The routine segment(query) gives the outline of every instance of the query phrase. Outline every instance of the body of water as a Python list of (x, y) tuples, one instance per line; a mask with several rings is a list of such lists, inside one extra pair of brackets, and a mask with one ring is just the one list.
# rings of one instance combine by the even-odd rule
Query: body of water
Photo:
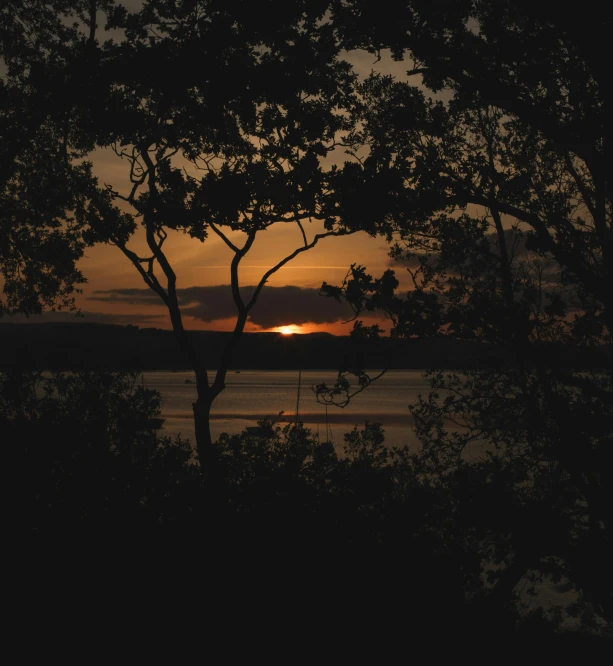
[[(337, 376), (333, 371), (302, 371), (298, 407), (299, 419), (323, 439), (327, 433), (336, 444), (342, 444), (344, 434), (357, 425), (362, 426), (366, 420), (382, 423), (386, 434), (386, 442), (391, 445), (417, 444), (408, 407), (420, 393), (426, 395), (429, 387), (423, 379), (421, 371), (403, 370), (390, 371), (352, 399), (349, 405), (342, 409), (332, 406), (326, 407), (317, 402), (311, 386), (324, 382), (332, 384)], [(276, 417), (283, 411), (282, 421), (295, 420), (298, 391), (299, 371), (266, 371), (246, 370), (239, 373), (228, 373), (226, 388), (214, 403), (211, 422), (213, 436), (218, 437), (222, 432), (239, 433), (244, 427), (255, 425), (258, 420), (265, 417)], [(144, 372), (144, 379), (146, 387), (158, 389), (163, 396), (162, 415), (166, 420), (161, 433), (172, 436), (179, 434), (195, 441), (192, 404), (196, 399), (195, 375), (190, 372)]]

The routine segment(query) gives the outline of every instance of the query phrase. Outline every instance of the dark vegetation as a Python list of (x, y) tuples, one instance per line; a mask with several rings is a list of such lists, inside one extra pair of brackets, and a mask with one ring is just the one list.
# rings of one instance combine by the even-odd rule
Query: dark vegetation
[[(4, 293), (0, 315), (73, 305), (74, 291), (83, 280), (74, 263), (89, 244), (114, 244), (167, 306), (181, 353), (197, 376), (196, 457), (186, 442), (158, 439), (151, 425), (160, 397), (139, 387), (134, 375), (83, 372), (42, 381), (34, 367), (54, 345), (17, 344), (20, 356), (1, 377), (1, 431), (16, 484), (13, 519), (21, 539), (62, 540), (87, 533), (120, 544), (152, 534), (191, 536), (197, 577), (211, 588), (219, 580), (258, 626), (258, 600), (268, 594), (283, 630), (313, 603), (326, 627), (339, 620), (354, 646), (366, 637), (410, 648), (431, 634), (461, 643), (524, 647), (531, 638), (562, 650), (588, 648), (591, 634), (610, 639), (613, 616), (611, 569), (613, 401), (612, 371), (611, 81), (601, 49), (611, 31), (610, 14), (512, 2), (395, 3), (361, 0), (251, 3), (150, 0), (131, 14), (111, 1), (10, 2), (1, 9), (2, 102), (0, 113), (0, 260)], [(357, 320), (353, 344), (378, 345), (379, 330), (361, 325), (361, 313), (379, 311), (390, 317), (396, 346), (498, 350), (487, 367), (462, 368), (463, 373), (430, 372), (431, 392), (411, 408), (422, 447), (417, 453), (386, 448), (378, 425), (347, 434), (345, 456), (301, 428), (262, 423), (260, 432), (211, 441), (207, 415), (237, 357), (243, 329), (260, 291), (245, 302), (238, 279), (238, 266), (258, 236), (276, 223), (297, 225), (305, 243), (264, 275), (258, 289), (292, 257), (327, 237), (362, 230), (388, 238), (395, 263), (408, 269), (414, 288), (401, 296), (392, 270), (374, 280), (365, 267), (353, 265), (343, 285), (323, 285), (324, 294), (351, 304)], [(183, 329), (174, 273), (162, 246), (173, 231), (187, 233), (198, 243), (214, 232), (233, 252), (232, 283), (237, 315), (235, 331), (219, 347)], [(359, 82), (341, 55), (352, 48), (389, 52), (408, 66), (408, 82), (374, 74)], [(111, 149), (126, 162), (132, 187), (128, 192), (99, 184), (88, 161), (96, 149)], [(566, 585), (580, 596), (562, 609), (525, 604), (519, 592), (545, 581)], [(342, 366), (337, 386), (318, 388), (320, 400), (343, 403), (354, 379), (368, 384), (362, 357)], [(97, 21), (101, 15), (122, 39), (101, 41)], [(324, 161), (339, 147), (349, 151), (346, 163), (327, 168)], [(147, 250), (141, 257), (128, 245), (138, 231)], [(132, 330), (122, 333), (140, 341), (166, 334)], [(569, 617), (577, 622), (570, 637), (561, 630)], [(243, 552), (241, 571), (226, 554)], [(313, 220), (321, 231), (308, 237), (304, 226)]]
[[(298, 637), (310, 613), (317, 613), (317, 623), (332, 623), (350, 644), (347, 650), (376, 647), (385, 636), (386, 649), (401, 649), (409, 632), (415, 647), (437, 634), (476, 653), (500, 640), (513, 639), (512, 651), (536, 641), (551, 650), (591, 648), (590, 632), (599, 626), (592, 604), (579, 600), (563, 609), (531, 609), (528, 602), (514, 603), (509, 584), (501, 595), (495, 582), (499, 563), (512, 539), (533, 540), (534, 519), (518, 513), (513, 493), (504, 485), (480, 487), (475, 471), (454, 470), (442, 480), (432, 466), (432, 455), (387, 448), (380, 425), (368, 423), (346, 435), (342, 454), (300, 426), (261, 422), (258, 434), (223, 435), (216, 444), (216, 477), (207, 479), (202, 475), (189, 442), (158, 437), (149, 420), (159, 414), (160, 395), (140, 386), (137, 373), (58, 373), (44, 377), (33, 371), (4, 373), (0, 386), (0, 420), (4, 442), (11, 443), (9, 458), (13, 472), (14, 539), (30, 548), (67, 548), (78, 542), (94, 544), (110, 557), (129, 556), (137, 542), (164, 554), (170, 543), (189, 546), (192, 558), (214, 568), (220, 582), (208, 586), (207, 598), (221, 604), (239, 604), (235, 618), (243, 618), (252, 630), (274, 619), (279, 630)], [(573, 520), (555, 505), (540, 510), (537, 529), (560, 534), (573, 529)], [(551, 643), (552, 632), (567, 614), (581, 618), (584, 633), (561, 634)], [(570, 578), (588, 569), (578, 560), (566, 572)], [(270, 605), (266, 621), (256, 615), (262, 598)], [(113, 560), (101, 565), (124, 576), (129, 574)], [(166, 584), (170, 572), (156, 571), (159, 585)], [(590, 570), (604, 561), (588, 554)], [(202, 582), (194, 580), (191, 589), (200, 591)], [(314, 637), (315, 644), (334, 639)]]
[[(342, 285), (323, 285), (326, 293), (353, 306), (357, 334), (376, 340), (380, 332), (360, 324), (361, 313), (382, 312), (392, 321), (391, 336), (423, 339), (444, 336), (494, 345), (514, 360), (506, 366), (458, 373), (430, 372), (431, 392), (411, 408), (430, 473), (452, 492), (456, 478), (472, 497), (463, 499), (459, 522), (475, 526), (487, 505), (495, 506), (499, 538), (491, 542), (492, 556), (503, 565), (492, 593), (504, 595), (524, 577), (567, 575), (588, 593), (607, 622), (613, 621), (613, 585), (604, 561), (612, 558), (613, 482), (608, 462), (613, 436), (613, 291), (613, 254), (611, 156), (611, 79), (605, 75), (600, 56), (604, 36), (611, 29), (610, 14), (592, 31), (593, 14), (494, 2), (448, 3), (444, 14), (437, 3), (406, 3), (393, 24), (376, 22), (378, 3), (350, 0), (341, 28), (350, 42), (376, 53), (384, 47), (407, 65), (408, 81), (373, 74), (360, 85), (360, 124), (348, 139), (355, 154), (369, 146), (353, 175), (362, 184), (361, 195), (352, 202), (357, 217), (369, 201), (372, 227), (389, 236), (394, 263), (405, 268), (414, 288), (400, 295), (394, 270), (374, 279), (363, 266), (353, 265)], [(605, 351), (600, 366), (581, 372), (546, 350), (566, 348)], [(368, 374), (341, 371), (337, 387), (320, 386), (320, 399), (333, 403), (351, 394), (352, 378), (368, 384)]]

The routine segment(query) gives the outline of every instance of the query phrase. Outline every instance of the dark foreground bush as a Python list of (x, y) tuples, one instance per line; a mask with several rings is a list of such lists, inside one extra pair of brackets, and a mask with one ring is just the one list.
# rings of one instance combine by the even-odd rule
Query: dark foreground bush
[[(0, 425), (11, 474), (10, 517), (18, 542), (50, 563), (51, 553), (80, 543), (67, 560), (88, 572), (130, 578), (148, 571), (153, 585), (171, 584), (182, 597), (203, 599), (238, 622), (294, 636), (315, 620), (320, 630), (308, 640), (318, 642), (352, 636), (351, 644), (413, 645), (430, 635), (443, 635), (457, 646), (512, 640), (517, 647), (524, 640), (590, 641), (582, 638), (559, 638), (561, 612), (526, 613), (517, 602), (513, 586), (502, 596), (487, 568), (493, 529), (474, 521), (458, 522), (457, 495), (448, 481), (425, 474), (419, 458), (405, 449), (386, 448), (380, 425), (368, 424), (347, 434), (342, 454), (301, 426), (280, 427), (272, 421), (261, 422), (259, 432), (220, 437), (210, 473), (203, 477), (188, 442), (157, 437), (152, 421), (160, 412), (160, 395), (139, 385), (136, 375), (85, 373), (44, 377), (35, 373), (4, 375), (0, 383)], [(97, 553), (101, 563), (92, 566), (92, 553)]]

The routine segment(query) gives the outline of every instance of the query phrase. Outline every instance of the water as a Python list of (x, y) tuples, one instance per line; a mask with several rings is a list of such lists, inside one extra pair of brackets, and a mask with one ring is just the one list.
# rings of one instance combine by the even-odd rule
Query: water
[[(331, 406), (327, 408), (317, 402), (311, 387), (315, 384), (325, 382), (332, 385), (336, 376), (333, 371), (302, 371), (299, 410), (299, 419), (323, 439), (328, 428), (328, 435), (337, 444), (342, 443), (344, 434), (352, 429), (354, 425), (363, 426), (366, 420), (382, 423), (386, 434), (386, 442), (391, 445), (417, 445), (408, 408), (420, 393), (427, 394), (428, 387), (419, 370), (402, 370), (390, 371), (352, 399), (349, 405), (342, 409)], [(212, 437), (216, 438), (223, 432), (233, 434), (265, 417), (276, 417), (283, 411), (282, 421), (295, 420), (298, 383), (298, 371), (273, 371), (245, 370), (238, 373), (228, 373), (225, 389), (215, 402), (211, 416)], [(147, 387), (158, 389), (163, 396), (162, 415), (166, 420), (160, 434), (174, 436), (178, 434), (195, 441), (192, 404), (196, 399), (195, 375), (191, 372), (144, 372), (144, 380)]]

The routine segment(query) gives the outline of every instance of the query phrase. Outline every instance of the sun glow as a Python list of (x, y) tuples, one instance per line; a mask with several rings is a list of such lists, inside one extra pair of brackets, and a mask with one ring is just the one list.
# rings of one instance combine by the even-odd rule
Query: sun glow
[(301, 331), (300, 327), (296, 325), (287, 325), (285, 326), (281, 326), (276, 329), (275, 330), (283, 335), (292, 335)]

